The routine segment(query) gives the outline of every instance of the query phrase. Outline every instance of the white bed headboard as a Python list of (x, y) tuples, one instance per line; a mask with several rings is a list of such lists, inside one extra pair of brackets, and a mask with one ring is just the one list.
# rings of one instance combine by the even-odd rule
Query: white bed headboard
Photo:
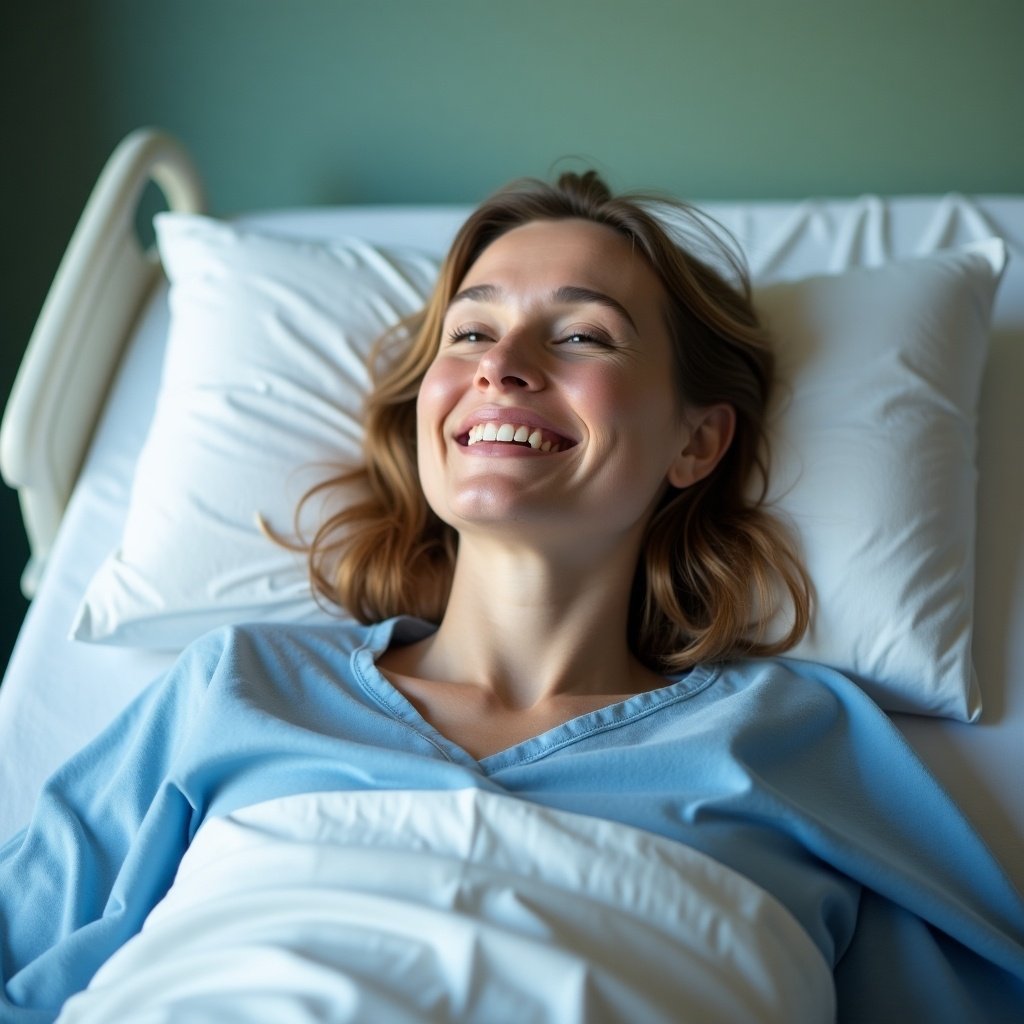
[(77, 225), (45, 301), (16, 378), (0, 429), (0, 471), (8, 485), (17, 488), (32, 555), (20, 585), (31, 598), (59, 525), (125, 340), (160, 270), (154, 255), (142, 248), (135, 230), (135, 215), (143, 189), (151, 179), (160, 187), (171, 209), (202, 213), (206, 204), (198, 173), (184, 150), (172, 137), (152, 129), (141, 129), (126, 137), (108, 160)]

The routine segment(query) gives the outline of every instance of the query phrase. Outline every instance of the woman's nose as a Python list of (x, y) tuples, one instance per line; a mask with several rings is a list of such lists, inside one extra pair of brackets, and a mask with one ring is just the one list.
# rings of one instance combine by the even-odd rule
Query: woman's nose
[(518, 389), (537, 390), (542, 386), (542, 374), (536, 354), (530, 351), (529, 341), (521, 337), (506, 336), (491, 345), (477, 364), (476, 384), (480, 389), (494, 388), (501, 391)]

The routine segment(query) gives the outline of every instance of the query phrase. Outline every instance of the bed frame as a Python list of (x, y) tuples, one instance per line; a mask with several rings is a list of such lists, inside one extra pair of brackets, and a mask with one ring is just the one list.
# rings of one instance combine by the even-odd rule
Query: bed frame
[(17, 488), (30, 548), (30, 560), (22, 577), (22, 591), (28, 598), (34, 595), (131, 328), (161, 273), (155, 252), (142, 249), (136, 229), (136, 214), (143, 191), (151, 180), (160, 188), (170, 209), (198, 213), (205, 209), (204, 191), (197, 171), (182, 145), (165, 133), (141, 128), (127, 137), (108, 160), (81, 216), (47, 296), (14, 383), (0, 430), (0, 468), (8, 485)]

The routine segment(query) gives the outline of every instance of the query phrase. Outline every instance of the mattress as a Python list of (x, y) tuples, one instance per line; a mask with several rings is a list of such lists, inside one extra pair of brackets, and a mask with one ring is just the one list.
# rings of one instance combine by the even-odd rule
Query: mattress
[[(992, 349), (982, 393), (979, 456), (979, 521), (974, 660), (984, 699), (984, 715), (973, 724), (904, 715), (893, 716), (904, 735), (964, 809), (1020, 886), (1024, 889), (1024, 744), (1024, 515), (1024, 472), (1017, 447), (1024, 434), (1024, 411), (1019, 400), (1024, 377), (1024, 199), (1017, 197), (958, 198), (906, 197), (882, 203), (875, 199), (787, 203), (705, 204), (742, 242), (756, 280), (778, 280), (911, 255), (997, 233), (1008, 242), (1012, 258), (997, 299)], [(75, 642), (67, 638), (81, 595), (94, 571), (118, 542), (135, 461), (145, 436), (159, 382), (168, 315), (166, 284), (160, 284), (147, 302), (120, 367), (41, 582), (16, 645), (0, 695), (0, 839), (24, 824), (39, 786), (47, 773), (90, 738), (137, 692), (169, 665), (174, 654)], [(326, 238), (353, 235), (381, 244), (404, 244), (442, 253), (467, 209), (367, 207), (265, 212), (242, 218), (247, 224), (284, 235)]]

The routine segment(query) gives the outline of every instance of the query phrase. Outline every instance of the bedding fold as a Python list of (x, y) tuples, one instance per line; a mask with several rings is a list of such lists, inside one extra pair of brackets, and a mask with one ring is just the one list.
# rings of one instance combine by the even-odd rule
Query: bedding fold
[(105, 964), (86, 991), (68, 1001), (59, 1019), (62, 1024), (244, 1020), (251, 1022), (376, 1021), (584, 1022), (621, 1021), (831, 1021), (836, 1013), (831, 971), (814, 943), (783, 905), (755, 884), (698, 851), (634, 828), (471, 788), (448, 792), (401, 791), (303, 794), (268, 801), (204, 823), (182, 861), (173, 887), (150, 914), (142, 931)]

